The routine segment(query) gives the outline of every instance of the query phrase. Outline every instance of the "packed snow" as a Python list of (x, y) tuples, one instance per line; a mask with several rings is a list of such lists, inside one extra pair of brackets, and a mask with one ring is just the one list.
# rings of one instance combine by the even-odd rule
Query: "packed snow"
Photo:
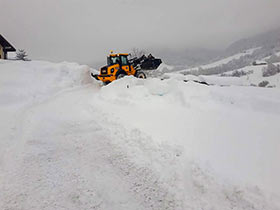
[[(280, 175), (280, 135), (278, 131), (280, 120), (280, 90), (276, 88), (266, 88), (232, 85), (230, 79), (202, 77), (193, 78), (176, 73), (165, 74), (166, 78), (150, 78), (143, 80), (132, 77), (125, 77), (106, 86), (90, 78), (90, 72), (94, 70), (82, 65), (64, 62), (56, 64), (42, 61), (0, 61), (0, 185), (0, 210), (21, 209), (25, 210), (52, 209), (140, 209), (210, 209), (249, 209), (276, 210), (280, 209), (280, 183), (278, 179)], [(188, 80), (194, 79), (218, 82), (225, 85), (203, 85)]]

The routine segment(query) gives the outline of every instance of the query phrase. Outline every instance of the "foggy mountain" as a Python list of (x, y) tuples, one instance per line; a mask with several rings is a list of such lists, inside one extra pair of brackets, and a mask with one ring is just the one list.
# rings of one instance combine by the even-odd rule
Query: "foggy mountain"
[(176, 50), (164, 49), (156, 51), (157, 55), (163, 59), (165, 63), (170, 65), (179, 66), (192, 67), (201, 65), (216, 61), (226, 57), (228, 57), (241, 52), (248, 49), (259, 47), (262, 47), (253, 54), (252, 60), (272, 55), (272, 53), (280, 48), (280, 28), (278, 28), (273, 30), (250, 37), (239, 40), (233, 43), (229, 46), (223, 50), (204, 49), (200, 48), (180, 50)]
[(197, 48), (186, 48), (188, 49), (179, 50), (165, 49), (155, 50), (155, 54), (160, 57), (161, 57), (164, 62), (170, 65), (179, 66), (194, 66), (209, 62), (210, 61), (215, 58), (221, 54), (220, 50), (209, 49)]
[(269, 31), (264, 33), (258, 34), (258, 35), (237, 41), (232, 44), (226, 49), (226, 53), (229, 54), (234, 54), (240, 52), (240, 51), (256, 47), (261, 47), (269, 49), (280, 48), (280, 28), (277, 28), (277, 29)]

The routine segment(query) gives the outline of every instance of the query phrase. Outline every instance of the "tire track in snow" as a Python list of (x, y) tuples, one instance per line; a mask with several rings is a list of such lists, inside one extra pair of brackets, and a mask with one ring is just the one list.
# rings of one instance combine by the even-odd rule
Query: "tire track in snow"
[[(5, 175), (7, 179), (1, 182), (1, 191), (0, 206), (2, 210), (15, 209), (24, 209), (28, 210), (43, 209), (47, 210), (56, 209), (160, 209), (178, 209), (172, 194), (158, 181), (158, 175), (145, 166), (139, 166), (131, 160), (124, 149), (113, 144), (114, 138), (106, 133), (96, 121), (91, 119), (101, 117), (92, 112), (80, 113), (88, 108), (87, 100), (90, 95), (90, 87), (65, 93), (38, 105), (34, 105), (22, 119), (19, 132), (15, 139), (19, 144), (11, 147), (10, 152), (15, 154), (16, 158), (11, 161), (14, 166), (6, 168)], [(74, 105), (74, 109), (65, 107), (65, 102)], [(84, 119), (84, 114), (93, 114), (88, 118)], [(80, 95), (79, 101), (74, 97)]]
[[(129, 184), (130, 189), (141, 202), (145, 209), (179, 210), (183, 209), (183, 194), (180, 195), (180, 188), (178, 188), (178, 179), (180, 179), (182, 174), (175, 174), (178, 170), (177, 159), (180, 158), (180, 149), (172, 147), (164, 148), (161, 146), (155, 144), (152, 139), (146, 136), (140, 130), (134, 130), (130, 131), (119, 124), (107, 119), (103, 112), (103, 123), (107, 129), (106, 132), (110, 136), (108, 138), (112, 140), (110, 149), (115, 150), (109, 153), (113, 155), (108, 158), (111, 163)], [(169, 166), (173, 170), (172, 166), (177, 169), (168, 178), (168, 184), (166, 179), (162, 181), (160, 172), (154, 170), (154, 163), (160, 165), (159, 167)]]

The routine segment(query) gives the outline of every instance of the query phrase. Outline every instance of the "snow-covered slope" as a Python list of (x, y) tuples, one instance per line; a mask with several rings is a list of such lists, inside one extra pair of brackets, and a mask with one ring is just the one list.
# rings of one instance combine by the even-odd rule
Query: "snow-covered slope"
[[(242, 56), (249, 55), (250, 55), (255, 51), (261, 48), (259, 46), (258, 48), (254, 48), (243, 51), (245, 52), (238, 53), (229, 57), (216, 61), (215, 62), (204, 65), (203, 65), (199, 67), (188, 69), (187, 70), (188, 71), (198, 70), (198, 68), (207, 69), (217, 67), (222, 65), (225, 64), (230, 63), (228, 62), (232, 61), (236, 59), (240, 59)], [(185, 70), (183, 70), (183, 71), (187, 71)]]
[(231, 61), (235, 59), (238, 59), (242, 57), (243, 56), (252, 54), (254, 51), (259, 49), (259, 47), (257, 48), (255, 48), (247, 50), (241, 53), (236, 54), (232, 56), (222, 59), (213, 63), (207, 64), (208, 65), (204, 65), (201, 67), (205, 69), (219, 66), (223, 64), (226, 64)]
[(187, 77), (180, 74), (169, 74), (170, 79), (161, 80), (156, 78), (141, 80), (129, 76), (105, 86), (90, 80), (88, 67), (66, 62), (58, 64), (40, 61), (22, 62), (0, 61), (0, 130), (0, 209), (21, 209), (25, 210), (52, 209), (146, 209), (209, 209), (245, 209), (280, 210), (280, 186), (278, 180), (280, 173), (279, 162), (280, 158), (278, 125), (280, 121), (280, 110), (279, 89), (270, 89), (233, 86), (229, 87), (209, 86), (183, 81)]
[[(280, 88), (280, 73), (275, 74), (275, 75), (264, 77), (263, 74), (263, 69), (268, 67), (267, 66), (267, 65), (254, 66), (252, 65), (253, 66), (248, 66), (237, 70), (228, 72), (223, 74), (225, 77), (232, 78), (239, 81), (239, 84), (244, 85), (251, 86), (249, 85), (258, 86), (261, 82), (265, 81), (269, 82), (267, 86), (268, 87), (275, 87)], [(231, 75), (236, 71), (241, 71), (247, 73), (247, 75), (245, 75), (238, 77), (231, 77)], [(280, 65), (280, 63), (274, 63), (275, 66)]]
[[(181, 70), (172, 74), (166, 74), (162, 77), (173, 77), (179, 73), (185, 75), (185, 79), (189, 77), (193, 74), (200, 75), (200, 79), (195, 79), (205, 81), (210, 84), (217, 85), (222, 85), (253, 86), (259, 86), (263, 81), (268, 82), (267, 87), (280, 87), (280, 52), (274, 52), (274, 54), (269, 56), (263, 57), (250, 63), (243, 59), (241, 63), (249, 63), (244, 65), (242, 64), (243, 68), (238, 68), (239, 65), (233, 65), (234, 62), (238, 62), (237, 60), (243, 56), (250, 55), (261, 48), (260, 47), (251, 49), (245, 51), (212, 63), (199, 67), (189, 69), (185, 70)], [(271, 74), (270, 76), (263, 76), (263, 72), (268, 68), (269, 63), (273, 63), (274, 67), (278, 69), (278, 73)], [(274, 60), (272, 59), (274, 55)]]

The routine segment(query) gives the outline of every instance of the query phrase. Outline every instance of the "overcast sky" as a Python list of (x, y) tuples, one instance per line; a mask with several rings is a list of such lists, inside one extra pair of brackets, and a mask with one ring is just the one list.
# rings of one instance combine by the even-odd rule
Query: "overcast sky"
[(134, 47), (147, 49), (158, 48), (168, 48), (179, 49), (192, 47), (215, 48), (222, 48), (236, 40), (275, 28), (280, 26), (280, 0), (0, 0), (0, 32), (17, 48), (26, 49), (32, 59), (40, 59), (58, 61), (66, 60), (89, 64), (105, 59), (105, 55), (111, 50), (125, 52)]

